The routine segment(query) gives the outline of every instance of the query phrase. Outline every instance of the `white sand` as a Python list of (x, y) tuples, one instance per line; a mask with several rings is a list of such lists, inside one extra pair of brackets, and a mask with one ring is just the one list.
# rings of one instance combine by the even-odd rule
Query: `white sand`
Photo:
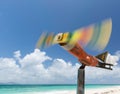
[(90, 89), (85, 91), (85, 94), (120, 94), (120, 86), (114, 86), (106, 88), (94, 89)]
[[(111, 86), (113, 87), (110, 87), (106, 88), (108, 87), (96, 89), (89, 89), (85, 90), (85, 94), (120, 94), (120, 86)], [(64, 91), (53, 93), (51, 94), (77, 94), (76, 91), (77, 90), (72, 90), (70, 91)]]
[[(85, 94), (120, 94), (120, 86), (112, 86), (112, 87), (108, 87), (108, 88), (99, 88), (99, 89), (87, 89), (87, 90), (85, 90)], [(78, 94), (76, 93), (76, 90), (52, 91), (51, 92), (42, 92), (42, 93), (39, 93), (39, 92), (32, 92), (32, 93), (29, 93), (29, 94)], [(28, 93), (27, 94), (28, 94)]]

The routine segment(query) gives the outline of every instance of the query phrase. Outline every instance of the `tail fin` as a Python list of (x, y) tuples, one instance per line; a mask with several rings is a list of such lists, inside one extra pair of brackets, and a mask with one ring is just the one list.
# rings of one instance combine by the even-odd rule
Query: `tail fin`
[(108, 53), (107, 51), (103, 53), (96, 56), (95, 57), (106, 63), (106, 60)]
[(98, 61), (98, 66), (96, 66), (102, 68), (112, 70), (112, 66), (116, 65), (114, 64), (116, 63), (112, 61), (111, 58), (110, 54), (108, 52), (104, 52), (104, 53), (97, 55), (96, 58), (97, 58), (99, 62)]

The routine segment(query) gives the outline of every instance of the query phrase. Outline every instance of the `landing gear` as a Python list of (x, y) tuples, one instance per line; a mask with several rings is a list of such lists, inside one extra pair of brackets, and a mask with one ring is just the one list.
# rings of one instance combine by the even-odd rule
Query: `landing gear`
[(80, 69), (79, 67), (78, 72), (77, 85), (77, 94), (84, 94), (85, 80), (85, 65), (83, 63), (81, 67), (80, 65)]

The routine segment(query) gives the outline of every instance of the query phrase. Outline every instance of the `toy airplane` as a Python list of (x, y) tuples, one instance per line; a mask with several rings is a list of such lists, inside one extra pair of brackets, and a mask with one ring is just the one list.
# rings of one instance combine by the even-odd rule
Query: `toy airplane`
[(65, 33), (61, 33), (54, 35), (53, 33), (49, 34), (45, 34), (44, 32), (38, 41), (37, 44), (37, 48), (43, 47), (43, 48), (54, 44), (58, 44), (74, 56), (79, 60), (82, 65), (87, 66), (99, 67), (102, 68), (112, 70), (112, 66), (114, 65), (109, 62), (108, 61), (108, 57), (109, 53), (107, 52), (105, 52), (99, 55), (95, 56), (90, 55), (86, 53), (83, 49), (83, 47), (86, 47), (91, 48), (97, 50), (103, 50), (107, 45), (111, 34), (112, 28), (112, 23), (111, 19), (107, 19), (98, 24), (93, 24), (87, 27), (83, 28), (77, 30), (72, 33), (69, 32)]

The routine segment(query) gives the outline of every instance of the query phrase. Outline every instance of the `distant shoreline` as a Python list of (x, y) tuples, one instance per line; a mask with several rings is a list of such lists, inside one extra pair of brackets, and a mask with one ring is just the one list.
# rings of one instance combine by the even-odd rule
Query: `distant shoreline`
[[(11, 84), (11, 85), (6, 84), (2, 85), (4, 84), (0, 85), (0, 94), (76, 94), (77, 90), (77, 85), (75, 84), (28, 84), (30, 85), (26, 84)], [(120, 94), (120, 85), (118, 84), (86, 84), (85, 89), (85, 94)]]

